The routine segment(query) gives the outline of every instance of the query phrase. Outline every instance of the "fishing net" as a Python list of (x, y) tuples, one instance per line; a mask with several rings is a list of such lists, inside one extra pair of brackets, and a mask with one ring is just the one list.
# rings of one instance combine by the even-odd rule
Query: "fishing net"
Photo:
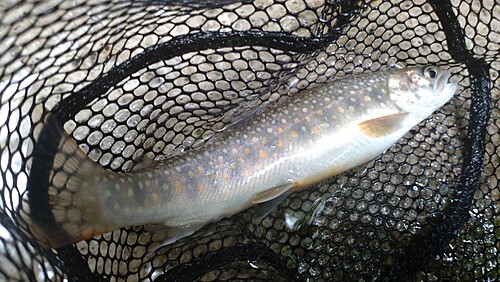
[[(500, 173), (500, 97), (498, 76), (500, 68), (500, 6), (493, 0), (364, 1), (342, 0), (171, 1), (167, 0), (139, 1), (7, 1), (0, 2), (0, 184), (2, 195), (0, 214), (0, 280), (45, 281), (128, 281), (149, 280), (170, 281), (271, 280), (275, 281), (392, 280), (499, 280), (500, 210), (498, 181)], [(132, 226), (60, 249), (44, 249), (27, 238), (20, 215), (27, 185), (33, 173), (43, 174), (41, 163), (32, 153), (42, 133), (41, 120), (49, 110), (90, 157), (107, 169), (118, 172), (129, 171), (142, 156), (163, 160), (201, 145), (227, 125), (257, 113), (260, 108), (311, 87), (343, 76), (378, 71), (392, 67), (433, 64), (449, 70), (460, 87), (453, 99), (375, 160), (303, 191), (291, 195), (261, 221), (254, 221), (250, 210), (208, 225), (189, 237), (150, 252), (148, 247), (157, 238), (143, 226)]]

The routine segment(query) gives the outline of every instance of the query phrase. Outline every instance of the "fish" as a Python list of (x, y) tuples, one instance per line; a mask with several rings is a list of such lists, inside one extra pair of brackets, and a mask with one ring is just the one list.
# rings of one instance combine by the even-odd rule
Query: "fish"
[(34, 146), (33, 157), (43, 163), (42, 167), (31, 171), (20, 217), (25, 224), (32, 240), (46, 248), (59, 248), (125, 227), (155, 224), (163, 226), (168, 242), (172, 243), (193, 233), (203, 226), (252, 207), (257, 215), (264, 216), (288, 195), (370, 161), (388, 149), (415, 126), (449, 101), (457, 91), (457, 83), (449, 82), (450, 72), (433, 65), (386, 70), (367, 74), (347, 76), (292, 95), (284, 102), (269, 107), (245, 121), (216, 134), (215, 141), (163, 161), (145, 160), (140, 169), (123, 172), (114, 172), (91, 160), (50, 112), (45, 116), (40, 134)]

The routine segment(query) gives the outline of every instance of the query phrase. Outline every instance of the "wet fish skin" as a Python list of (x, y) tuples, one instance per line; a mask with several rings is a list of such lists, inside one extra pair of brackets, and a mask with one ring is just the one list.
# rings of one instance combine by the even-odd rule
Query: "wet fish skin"
[[(48, 116), (44, 125), (54, 137), (54, 144), (37, 144), (42, 150), (33, 154), (41, 156), (57, 151), (54, 161), (46, 164), (53, 168), (49, 183), (38, 182), (28, 187), (27, 202), (31, 212), (23, 216), (36, 241), (44, 247), (57, 248), (126, 226), (156, 223), (165, 224), (172, 242), (193, 232), (208, 223), (238, 212), (257, 204), (274, 204), (290, 193), (369, 161), (393, 145), (414, 126), (448, 101), (455, 93), (457, 85), (448, 82), (449, 72), (432, 66), (391, 70), (365, 75), (353, 76), (298, 93), (281, 105), (272, 107), (241, 125), (220, 133), (215, 142), (149, 168), (127, 173), (117, 173), (105, 170), (89, 159), (52, 116)], [(47, 189), (48, 198), (46, 203), (39, 203), (44, 199), (30, 199), (31, 189)], [(40, 213), (36, 208), (40, 206), (48, 207)]]

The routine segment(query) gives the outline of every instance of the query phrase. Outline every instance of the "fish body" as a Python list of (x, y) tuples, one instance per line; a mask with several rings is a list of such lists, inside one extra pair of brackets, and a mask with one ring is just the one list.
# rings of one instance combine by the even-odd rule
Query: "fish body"
[[(217, 139), (203, 147), (145, 169), (123, 173), (111, 172), (91, 161), (68, 135), (64, 133), (54, 117), (50, 116), (45, 120), (46, 133), (60, 141), (54, 145), (38, 144), (43, 152), (34, 152), (35, 157), (54, 151), (58, 152), (47, 165), (52, 168), (47, 184), (35, 179), (28, 184), (29, 213), (24, 217), (34, 238), (43, 246), (56, 248), (126, 226), (156, 223), (165, 224), (172, 242), (189, 234), (204, 225), (256, 205), (271, 207), (291, 193), (362, 164), (376, 157), (395, 143), (413, 127), (450, 99), (456, 91), (457, 84), (448, 82), (449, 72), (433, 66), (392, 70), (342, 79), (296, 94), (280, 105), (271, 107), (240, 125), (221, 132)], [(30, 198), (30, 192), (40, 188), (35, 186), (47, 187), (47, 197)], [(42, 207), (43, 212), (32, 212)]]

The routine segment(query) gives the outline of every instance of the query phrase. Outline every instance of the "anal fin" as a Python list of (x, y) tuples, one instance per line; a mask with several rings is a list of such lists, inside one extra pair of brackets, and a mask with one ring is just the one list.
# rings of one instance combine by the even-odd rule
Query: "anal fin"
[(183, 238), (187, 237), (193, 234), (198, 230), (207, 224), (206, 222), (201, 222), (192, 224), (180, 226), (172, 226), (165, 224), (151, 224), (145, 226), (145, 231), (151, 234), (152, 238), (152, 243), (147, 247), (148, 251), (148, 254), (152, 253), (164, 246), (174, 243), (179, 240)]

